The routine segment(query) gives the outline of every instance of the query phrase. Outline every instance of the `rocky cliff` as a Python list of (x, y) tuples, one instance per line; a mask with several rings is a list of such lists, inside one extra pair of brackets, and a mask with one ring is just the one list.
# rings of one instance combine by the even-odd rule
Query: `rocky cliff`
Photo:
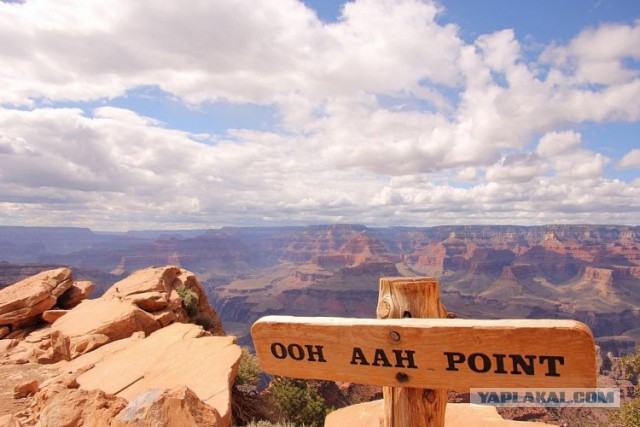
[(101, 297), (91, 300), (86, 299), (93, 287), (92, 283), (75, 281), (69, 269), (63, 268), (43, 272), (0, 290), (0, 364), (5, 375), (0, 376), (0, 390), (14, 390), (14, 398), (10, 400), (3, 394), (0, 398), (0, 424), (55, 426), (104, 425), (127, 426), (142, 425), (229, 426), (231, 422), (231, 389), (238, 367), (241, 352), (233, 337), (225, 336), (218, 315), (208, 301), (204, 290), (193, 273), (175, 266), (143, 269), (116, 283)]
[[(64, 233), (55, 235), (59, 250), (53, 251), (54, 244), (47, 244), (46, 254), (28, 261), (72, 266), (76, 272), (96, 272), (89, 279), (97, 283), (96, 296), (106, 289), (97, 282), (98, 274), (106, 275), (102, 282), (113, 283), (137, 268), (151, 264), (175, 264), (197, 273), (205, 291), (219, 310), (223, 320), (237, 331), (246, 330), (253, 319), (267, 313), (286, 313), (368, 316), (371, 310), (352, 303), (358, 293), (362, 300), (370, 301), (369, 293), (376, 292), (379, 278), (386, 275), (436, 276), (442, 284), (443, 299), (461, 317), (499, 318), (543, 316), (565, 318), (583, 316), (599, 335), (617, 343), (637, 340), (631, 330), (636, 327), (640, 302), (640, 227), (599, 225), (497, 226), (460, 226), (371, 228), (360, 225), (339, 224), (304, 227), (241, 228), (231, 227), (206, 231), (163, 234), (159, 232), (99, 235), (67, 229), (69, 239), (80, 239), (76, 244), (63, 241)], [(23, 242), (35, 243), (33, 231)], [(7, 244), (20, 244), (7, 236)]]
[(483, 318), (517, 318), (522, 317), (579, 318), (592, 327), (597, 336), (607, 337), (607, 342), (635, 341), (635, 334), (626, 334), (640, 322), (640, 280), (637, 275), (640, 264), (640, 234), (635, 227), (597, 226), (494, 227), (490, 226), (374, 229), (344, 225), (340, 226), (316, 226), (301, 230), (289, 230), (290, 240), (281, 240), (280, 260), (267, 273), (260, 272), (215, 288), (211, 294), (224, 319), (238, 323), (252, 321), (264, 314), (294, 314), (365, 317), (372, 314), (379, 277), (399, 275), (428, 275), (440, 278), (445, 303), (460, 316)]

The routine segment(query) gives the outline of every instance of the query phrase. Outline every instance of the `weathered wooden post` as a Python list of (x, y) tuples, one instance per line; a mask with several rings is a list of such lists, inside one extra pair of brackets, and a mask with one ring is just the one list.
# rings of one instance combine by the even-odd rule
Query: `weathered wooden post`
[[(446, 389), (425, 389), (411, 387), (411, 376), (404, 373), (399, 373), (399, 387), (383, 387), (384, 405), (384, 427), (443, 427), (448, 394)], [(433, 278), (381, 278), (380, 283), (377, 315), (378, 319), (403, 318), (447, 318), (447, 312), (440, 302), (438, 281)], [(402, 337), (398, 335), (396, 341), (402, 343)]]

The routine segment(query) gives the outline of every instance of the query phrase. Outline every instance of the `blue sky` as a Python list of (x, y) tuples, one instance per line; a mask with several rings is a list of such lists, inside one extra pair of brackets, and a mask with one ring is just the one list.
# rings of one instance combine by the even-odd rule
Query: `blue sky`
[(101, 230), (216, 227), (226, 225), (279, 225), (344, 222), (384, 225), (595, 223), (639, 224), (640, 208), (640, 2), (632, 0), (506, 0), (472, 1), (388, 0), (326, 1), (266, 0), (259, 2), (142, 0), (138, 2), (78, 0), (30, 0), (20, 3), (0, 2), (0, 85), (6, 89), (0, 96), (0, 225), (76, 225)]

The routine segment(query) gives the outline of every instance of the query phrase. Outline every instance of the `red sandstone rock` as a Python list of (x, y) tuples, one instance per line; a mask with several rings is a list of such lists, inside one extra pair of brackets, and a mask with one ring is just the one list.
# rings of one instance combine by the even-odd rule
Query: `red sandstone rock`
[(144, 391), (133, 399), (128, 404), (110, 424), (115, 427), (162, 426), (203, 426), (216, 427), (224, 425), (220, 416), (216, 410), (202, 402), (194, 392), (185, 386), (169, 390), (154, 389)]
[(61, 268), (44, 272), (28, 278), (6, 288), (0, 290), (0, 325), (12, 325), (21, 326), (35, 320), (37, 316), (55, 305), (59, 296), (61, 295), (72, 285), (73, 281), (70, 270), (66, 268)]
[[(184, 287), (195, 293), (197, 297), (197, 303), (195, 310), (199, 319), (208, 319), (206, 323), (211, 323), (207, 330), (217, 335), (224, 335), (221, 322), (217, 314), (209, 302), (204, 290), (194, 274), (186, 270), (173, 266), (155, 267), (137, 271), (123, 280), (115, 284), (104, 294), (102, 298), (116, 297), (124, 301), (128, 301), (148, 312), (155, 312), (167, 308), (174, 313), (175, 321), (182, 322), (188, 322), (193, 320), (182, 307), (182, 301), (177, 290)], [(162, 315), (163, 323), (167, 321), (167, 315)]]
[(37, 380), (32, 380), (24, 383), (19, 384), (14, 387), (14, 399), (18, 399), (30, 396), (38, 392), (39, 388)]
[(63, 384), (55, 383), (43, 389), (36, 394), (36, 404), (33, 410), (37, 417), (38, 426), (47, 427), (70, 426), (108, 426), (110, 422), (127, 404), (125, 399), (108, 394), (100, 390), (87, 390), (67, 388)]
[[(110, 342), (128, 337), (135, 332), (140, 331), (149, 334), (174, 322), (186, 322), (204, 319), (209, 331), (215, 334), (224, 334), (218, 315), (211, 306), (202, 287), (193, 273), (172, 266), (140, 270), (114, 285), (100, 298), (85, 301), (56, 321), (52, 328), (51, 341), (53, 351), (52, 360), (69, 360)], [(197, 319), (192, 319), (182, 305), (182, 300), (177, 290), (185, 287), (198, 297), (195, 309)]]
[(95, 288), (95, 286), (92, 282), (88, 281), (78, 281), (73, 283), (73, 285), (59, 297), (57, 303), (58, 307), (65, 309), (70, 309), (78, 305), (79, 303), (88, 298)]
[(160, 310), (168, 306), (167, 294), (159, 292), (153, 291), (151, 292), (145, 292), (131, 295), (128, 299), (136, 305), (142, 309), (148, 312), (155, 312)]
[(160, 326), (152, 316), (129, 302), (114, 298), (104, 297), (98, 299), (85, 301), (52, 325), (51, 341), (54, 354), (57, 359), (70, 360), (109, 342), (131, 336), (134, 332), (141, 331), (148, 333), (157, 330)]
[(205, 403), (218, 411), (225, 425), (230, 424), (230, 391), (237, 372), (241, 350), (235, 343), (234, 337), (216, 337), (194, 324), (175, 323), (153, 333), (144, 339), (136, 338), (127, 339), (125, 344), (117, 341), (77, 358), (63, 368), (68, 371), (77, 371), (90, 368), (77, 378), (82, 389), (100, 388), (106, 392), (131, 400), (145, 390), (170, 388), (187, 385)]
[[(551, 424), (532, 422), (515, 421), (503, 419), (497, 412), (496, 407), (474, 405), (465, 403), (450, 403), (446, 405), (445, 422), (446, 427), (491, 427), (495, 426), (500, 427), (537, 427), (552, 426)], [(339, 409), (329, 414), (325, 421), (325, 427), (340, 427), (344, 426), (359, 427), (381, 426), (384, 413), (384, 407), (382, 399)]]
[(10, 414), (0, 416), (0, 427), (22, 427), (21, 423), (19, 422), (17, 418)]
[[(26, 383), (15, 388), (16, 396), (22, 397), (35, 393), (34, 405), (18, 418), (7, 419), (6, 423), (25, 421), (43, 426), (116, 425), (231, 425), (230, 391), (236, 376), (241, 352), (233, 337), (214, 336), (197, 325), (177, 322), (192, 321), (183, 306), (178, 289), (185, 287), (197, 296), (196, 313), (211, 320), (211, 331), (223, 333), (217, 314), (209, 304), (203, 289), (193, 274), (175, 267), (145, 269), (115, 285), (113, 291), (98, 299), (84, 301), (71, 310), (47, 310), (42, 317), (55, 323), (39, 329), (32, 327), (14, 330), (5, 325), (8, 338), (0, 341), (1, 363), (19, 364), (34, 361), (49, 363), (63, 359), (74, 360), (58, 365), (64, 374), (42, 383), (38, 392), (38, 382)], [(113, 419), (127, 404), (126, 398), (135, 401), (117, 422)], [(53, 317), (65, 313), (57, 321)]]
[(42, 319), (46, 322), (51, 324), (66, 314), (67, 314), (68, 310), (48, 310), (42, 313)]

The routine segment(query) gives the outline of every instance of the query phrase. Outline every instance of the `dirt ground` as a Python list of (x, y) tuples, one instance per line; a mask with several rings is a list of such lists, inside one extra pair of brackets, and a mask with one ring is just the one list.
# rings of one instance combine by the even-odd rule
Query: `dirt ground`
[(14, 390), (15, 386), (36, 379), (40, 384), (46, 380), (59, 374), (59, 370), (55, 367), (51, 365), (43, 365), (32, 363), (17, 365), (0, 365), (0, 416), (19, 413), (27, 409), (33, 400), (33, 397), (18, 399), (14, 399)]

